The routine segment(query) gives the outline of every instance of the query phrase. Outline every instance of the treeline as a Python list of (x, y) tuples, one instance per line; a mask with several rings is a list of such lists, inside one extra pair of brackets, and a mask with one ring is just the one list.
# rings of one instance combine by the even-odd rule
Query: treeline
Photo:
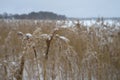
[(33, 12), (26, 14), (10, 14), (6, 13), (0, 14), (0, 19), (36, 19), (47, 20), (45, 19), (52, 20), (65, 20), (66, 18), (66, 16), (64, 15), (59, 15), (55, 13), (51, 12), (45, 12), (41, 11), (39, 12)]

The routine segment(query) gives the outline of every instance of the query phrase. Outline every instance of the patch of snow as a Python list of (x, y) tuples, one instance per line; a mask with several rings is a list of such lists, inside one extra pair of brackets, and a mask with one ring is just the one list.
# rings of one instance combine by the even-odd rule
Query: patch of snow
[(7, 61), (5, 60), (2, 62), (7, 63)]
[(32, 37), (32, 34), (28, 33), (27, 34), (26, 32), (25, 37), (28, 39)]
[(58, 31), (59, 29), (60, 28), (55, 28), (54, 31)]
[(42, 36), (45, 40), (46, 39), (50, 40), (51, 38), (51, 36), (47, 34), (41, 34), (41, 38)]
[(23, 33), (19, 31), (20, 32), (17, 32), (18, 37), (19, 36), (23, 36)]
[(63, 36), (60, 36), (58, 37), (66, 42), (70, 42), (70, 40)]
[(16, 62), (11, 62), (11, 64), (16, 65)]

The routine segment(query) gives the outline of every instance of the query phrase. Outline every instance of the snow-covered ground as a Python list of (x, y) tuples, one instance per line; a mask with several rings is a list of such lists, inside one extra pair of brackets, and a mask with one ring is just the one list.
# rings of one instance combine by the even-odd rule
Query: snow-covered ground
[[(79, 23), (86, 26), (90, 26), (95, 24), (99, 24), (103, 22), (99, 21), (101, 22), (96, 22), (96, 20), (80, 20)], [(114, 25), (120, 26), (120, 22), (115, 20), (104, 20), (104, 24), (107, 25), (111, 25), (109, 26)], [(63, 27), (69, 26), (67, 27), (73, 26), (77, 23), (79, 22), (75, 20), (74, 21), (70, 20), (66, 20), (65, 22), (64, 20), (64, 26)], [(57, 23), (57, 24), (61, 24), (62, 22), (58, 20)]]

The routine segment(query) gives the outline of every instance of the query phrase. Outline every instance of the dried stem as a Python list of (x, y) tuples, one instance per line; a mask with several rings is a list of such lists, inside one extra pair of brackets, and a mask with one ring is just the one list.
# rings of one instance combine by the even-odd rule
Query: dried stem
[(37, 57), (37, 53), (35, 47), (33, 47), (33, 50), (35, 55), (37, 67), (39, 80), (40, 80), (40, 74), (39, 69), (39, 65)]

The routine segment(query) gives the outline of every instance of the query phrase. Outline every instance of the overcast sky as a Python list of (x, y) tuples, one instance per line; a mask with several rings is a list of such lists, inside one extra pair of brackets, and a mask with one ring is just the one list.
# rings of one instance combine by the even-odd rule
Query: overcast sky
[(0, 0), (0, 13), (5, 13), (3, 12), (12, 13), (28, 13), (32, 11), (47, 11), (56, 12), (54, 13), (65, 15), (69, 17), (97, 17), (101, 16), (106, 17), (120, 17), (120, 0)]

